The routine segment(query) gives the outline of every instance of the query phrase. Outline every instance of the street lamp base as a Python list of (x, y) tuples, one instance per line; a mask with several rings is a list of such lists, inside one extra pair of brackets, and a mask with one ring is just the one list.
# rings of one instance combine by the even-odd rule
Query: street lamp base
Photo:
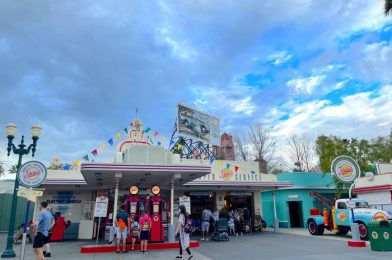
[(16, 256), (15, 251), (14, 253), (13, 249), (8, 249), (10, 250), (6, 250), (1, 254), (1, 258), (12, 258)]

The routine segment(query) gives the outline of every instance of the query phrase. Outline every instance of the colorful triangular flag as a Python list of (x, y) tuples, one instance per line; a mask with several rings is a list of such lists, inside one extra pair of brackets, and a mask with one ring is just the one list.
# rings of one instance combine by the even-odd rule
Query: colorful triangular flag
[(86, 155), (82, 157), (84, 160), (89, 161), (89, 158), (87, 153)]
[(73, 163), (73, 167), (76, 168), (80, 166), (80, 162), (77, 160), (76, 159)]
[(226, 165), (227, 170), (228, 169), (229, 169), (231, 165), (228, 163)]
[(106, 149), (106, 145), (104, 144), (102, 144), (98, 147), (102, 150), (105, 150)]
[(71, 166), (72, 165), (67, 164), (63, 166), (63, 169), (66, 170), (70, 170)]
[(235, 168), (235, 172), (237, 172), (239, 168), (238, 166), (233, 167)]
[(91, 153), (95, 156), (97, 156), (98, 152), (97, 149), (94, 149)]
[(170, 146), (174, 144), (174, 141), (172, 140), (170, 140)]
[(121, 138), (121, 133), (117, 133), (115, 136), (116, 138), (120, 140)]
[(158, 145), (161, 145), (161, 143), (162, 142), (158, 141)]
[(166, 140), (167, 142), (167, 137), (163, 135), (161, 136), (161, 140), (165, 142)]
[(212, 157), (210, 159), (210, 164), (212, 164), (213, 163), (215, 159)]
[(126, 128), (123, 129), (125, 133), (128, 133), (128, 129)]
[(154, 133), (154, 137), (158, 136), (159, 134), (156, 130)]
[(113, 143), (113, 138), (110, 138), (108, 141), (108, 142), (112, 147)]
[(151, 129), (152, 128), (148, 127), (144, 130), (144, 133), (148, 133)]

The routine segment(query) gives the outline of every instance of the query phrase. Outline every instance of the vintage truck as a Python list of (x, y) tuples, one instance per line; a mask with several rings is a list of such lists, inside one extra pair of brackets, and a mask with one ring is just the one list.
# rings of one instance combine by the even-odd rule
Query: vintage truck
[(352, 222), (351, 210), (348, 205), (350, 204), (356, 207), (353, 210), (355, 223), (358, 223), (359, 233), (362, 240), (368, 240), (368, 231), (367, 224), (369, 221), (380, 220), (388, 220), (390, 217), (387, 212), (380, 210), (371, 208), (365, 200), (357, 199), (347, 199), (340, 199), (336, 200), (333, 206), (328, 206), (328, 199), (323, 200), (322, 196), (316, 193), (317, 194), (310, 194), (315, 197), (321, 197), (319, 199), (325, 207), (321, 215), (319, 209), (311, 209), (311, 215), (307, 221), (308, 232), (309, 231), (311, 235), (322, 235), (325, 229), (329, 230), (341, 235), (346, 234), (350, 231), (350, 225)]

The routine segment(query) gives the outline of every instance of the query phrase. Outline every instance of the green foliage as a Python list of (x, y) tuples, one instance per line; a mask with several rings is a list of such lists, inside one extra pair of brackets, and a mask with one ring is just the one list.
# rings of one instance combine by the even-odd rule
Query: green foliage
[(5, 173), (4, 166), (3, 168), (3, 164), (0, 160), (0, 177)]
[(11, 174), (16, 174), (17, 172), (17, 165), (15, 164), (16, 165), (12, 165), (8, 172)]
[(373, 164), (380, 161), (383, 162), (389, 162), (392, 158), (392, 130), (389, 136), (375, 138), (371, 140), (361, 139), (359, 140), (354, 138), (350, 139), (344, 139), (334, 136), (328, 136), (322, 135), (317, 138), (316, 143), (316, 152), (319, 157), (319, 161), (322, 173), (330, 172), (330, 167), (333, 159), (340, 155), (348, 155), (357, 161), (361, 169), (362, 173), (369, 171), (374, 171)]

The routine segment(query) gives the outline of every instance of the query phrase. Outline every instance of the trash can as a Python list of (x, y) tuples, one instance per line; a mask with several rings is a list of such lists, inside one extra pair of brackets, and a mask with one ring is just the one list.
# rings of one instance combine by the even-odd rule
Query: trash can
[(384, 221), (372, 221), (368, 223), (369, 238), (370, 240), (371, 249), (374, 251), (392, 251), (392, 221), (388, 221), (382, 220)]

